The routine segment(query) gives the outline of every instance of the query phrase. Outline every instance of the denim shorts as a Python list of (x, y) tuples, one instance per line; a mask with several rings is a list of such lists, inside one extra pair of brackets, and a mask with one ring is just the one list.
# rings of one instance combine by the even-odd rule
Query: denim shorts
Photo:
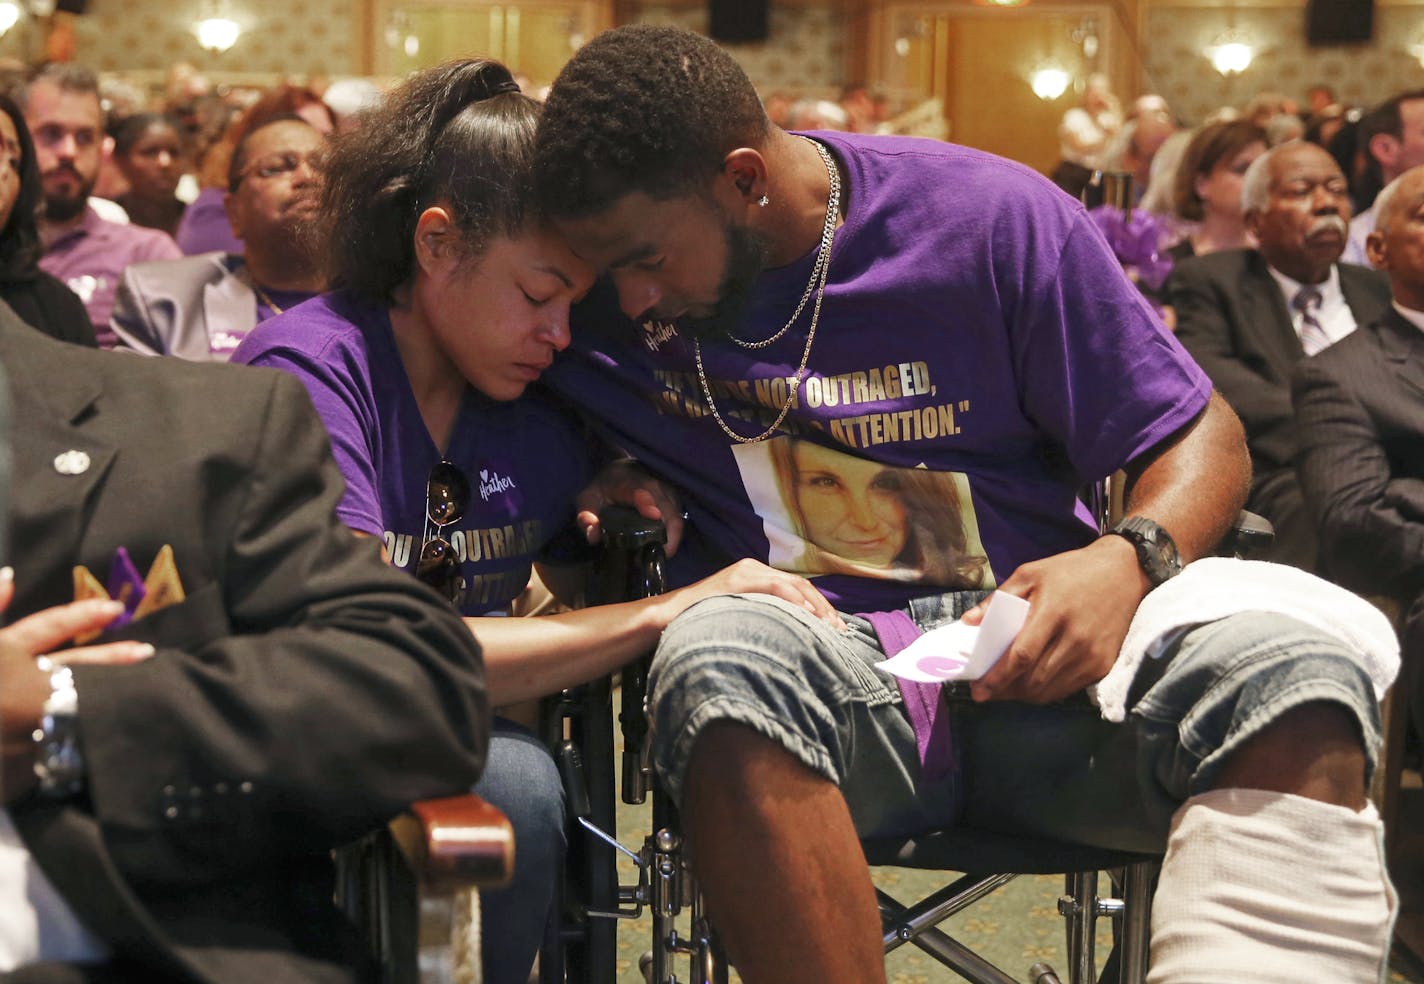
[[(872, 668), (885, 654), (866, 620), (843, 614), (849, 630), (841, 632), (801, 609), (765, 595), (731, 595), (702, 601), (671, 622), (660, 643), (648, 683), (654, 764), (674, 799), (679, 801), (687, 762), (701, 730), (716, 720), (739, 723), (780, 744), (800, 761), (842, 789), (860, 837), (903, 836), (959, 825), (1144, 852), (1162, 850), (1172, 814), (1186, 798), (1211, 788), (1218, 769), (1231, 752), (1290, 709), (1312, 701), (1337, 702), (1358, 721), (1371, 773), (1380, 743), (1379, 709), (1370, 681), (1346, 648), (1334, 638), (1289, 617), (1252, 611), (1194, 628), (1143, 667), (1135, 682), (1126, 723), (1107, 723), (1083, 694), (1045, 706), (1003, 701), (975, 704), (963, 690), (945, 688), (956, 768), (930, 781), (922, 777), (916, 740), (894, 679)], [(984, 595), (973, 591), (914, 600), (908, 614), (925, 630), (956, 618)]]

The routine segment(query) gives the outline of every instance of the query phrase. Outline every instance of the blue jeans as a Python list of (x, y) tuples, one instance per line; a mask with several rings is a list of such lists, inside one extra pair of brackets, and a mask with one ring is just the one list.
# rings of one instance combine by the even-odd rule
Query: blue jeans
[(556, 767), (544, 744), (525, 728), (507, 720), (496, 717), (485, 771), (473, 791), (500, 809), (510, 819), (515, 835), (514, 879), (504, 888), (480, 893), (484, 979), (487, 984), (525, 984), (544, 935), (566, 846), (563, 786)]
[[(1220, 765), (1230, 753), (1293, 707), (1319, 700), (1340, 704), (1357, 720), (1371, 771), (1379, 748), (1379, 710), (1369, 678), (1340, 642), (1295, 619), (1263, 613), (1246, 613), (1195, 628), (1138, 673), (1127, 722), (1107, 723), (1083, 695), (1046, 706), (1001, 701), (978, 704), (945, 691), (957, 768), (932, 782), (921, 777), (918, 749), (894, 679), (872, 668), (885, 656), (868, 622), (846, 614), (849, 631), (839, 632), (803, 610), (764, 595), (713, 598), (689, 608), (664, 631), (649, 681), (654, 762), (674, 798), (679, 799), (688, 759), (701, 730), (714, 721), (734, 721), (758, 731), (843, 790), (860, 837), (909, 835), (959, 825), (1143, 852), (1162, 851), (1172, 814), (1187, 797), (1211, 788)], [(913, 601), (908, 612), (923, 630), (954, 619), (982, 594), (958, 593)]]

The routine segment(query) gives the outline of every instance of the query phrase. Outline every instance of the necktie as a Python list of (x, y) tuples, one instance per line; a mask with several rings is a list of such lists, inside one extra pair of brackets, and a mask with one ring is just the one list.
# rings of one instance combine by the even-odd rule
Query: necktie
[(1301, 314), (1299, 335), (1306, 356), (1312, 356), (1328, 347), (1332, 343), (1318, 320), (1317, 314), (1322, 302), (1321, 292), (1313, 286), (1304, 286), (1296, 294), (1291, 303), (1292, 308)]

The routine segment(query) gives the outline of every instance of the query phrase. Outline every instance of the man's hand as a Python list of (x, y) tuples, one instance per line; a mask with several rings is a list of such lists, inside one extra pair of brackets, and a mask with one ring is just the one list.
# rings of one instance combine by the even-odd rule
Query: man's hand
[(589, 543), (599, 543), (601, 536), (598, 514), (607, 505), (625, 505), (633, 507), (645, 518), (662, 521), (667, 531), (666, 554), (672, 557), (680, 542), (684, 524), (683, 514), (677, 495), (667, 484), (655, 478), (635, 462), (624, 460), (607, 465), (576, 498), (577, 520)]
[[(1104, 678), (1114, 663), (1138, 605), (1150, 587), (1139, 566), (1133, 546), (1121, 536), (1106, 536), (1083, 548), (1020, 566), (998, 589), (1028, 600), (1030, 608), (1026, 623), (1005, 654), (990, 672), (970, 686), (975, 701), (1015, 700), (1046, 704), (1070, 695)], [(987, 606), (987, 600), (963, 616), (966, 624), (979, 625)]]
[[(70, 643), (75, 637), (103, 629), (125, 610), (121, 601), (93, 600), (62, 605), (38, 612), (0, 630), (0, 747), (3, 751), (3, 803), (10, 804), (28, 792), (37, 781), (34, 772), (35, 750), (34, 731), (39, 727), (44, 704), (50, 695), (50, 676), (36, 665), (36, 657), (47, 654), (53, 663), (130, 663), (151, 657), (155, 649), (149, 644), (125, 641), (74, 649), (56, 654), (50, 650)], [(14, 596), (13, 571), (0, 568), (0, 613), (7, 609)]]

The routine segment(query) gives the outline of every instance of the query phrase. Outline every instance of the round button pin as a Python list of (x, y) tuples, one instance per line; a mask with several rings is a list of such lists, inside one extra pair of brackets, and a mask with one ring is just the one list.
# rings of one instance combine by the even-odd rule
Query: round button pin
[(89, 469), (91, 462), (90, 456), (83, 451), (71, 449), (56, 456), (53, 463), (55, 470), (59, 473), (65, 475), (80, 475)]

